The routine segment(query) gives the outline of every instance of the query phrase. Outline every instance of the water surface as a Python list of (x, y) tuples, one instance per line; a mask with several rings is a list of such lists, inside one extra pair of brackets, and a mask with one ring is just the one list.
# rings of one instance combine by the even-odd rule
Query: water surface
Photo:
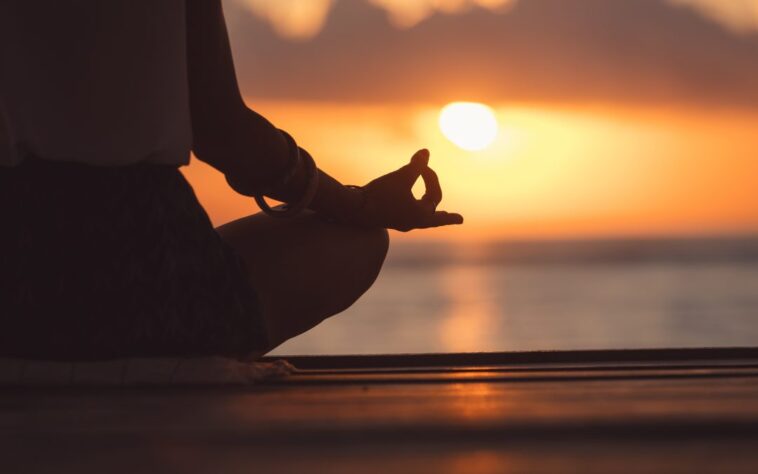
[(352, 308), (278, 348), (276, 354), (353, 354), (625, 348), (758, 346), (758, 238), (734, 239), (640, 240), (552, 242), (507, 242), (492, 244), (394, 243), (384, 269), (374, 287)]

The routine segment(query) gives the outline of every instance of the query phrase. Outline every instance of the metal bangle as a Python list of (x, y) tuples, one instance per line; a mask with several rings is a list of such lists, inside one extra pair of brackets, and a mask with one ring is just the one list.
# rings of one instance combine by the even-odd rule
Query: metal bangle
[(318, 180), (319, 174), (314, 159), (304, 150), (300, 150), (300, 161), (305, 167), (307, 185), (302, 197), (295, 203), (289, 203), (280, 205), (273, 208), (269, 206), (262, 194), (258, 194), (254, 196), (254, 200), (263, 212), (270, 216), (280, 218), (287, 218), (296, 216), (310, 205), (315, 195), (318, 188)]
[(280, 188), (286, 185), (293, 177), (296, 173), (300, 165), (301, 161), (300, 149), (293, 137), (287, 132), (281, 129), (277, 129), (284, 137), (288, 147), (288, 161), (282, 175), (260, 193), (265, 194), (272, 190)]

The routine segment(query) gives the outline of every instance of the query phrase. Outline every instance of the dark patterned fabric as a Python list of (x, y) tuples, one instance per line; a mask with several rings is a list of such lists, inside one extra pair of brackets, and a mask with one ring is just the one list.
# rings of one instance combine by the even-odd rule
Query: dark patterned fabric
[(246, 277), (244, 263), (218, 236), (186, 180), (176, 167), (144, 164), (119, 167), (103, 167), (29, 160), (16, 168), (0, 168), (0, 355), (36, 358), (69, 359), (94, 359), (130, 356), (201, 355), (239, 355), (267, 346), (258, 303)]

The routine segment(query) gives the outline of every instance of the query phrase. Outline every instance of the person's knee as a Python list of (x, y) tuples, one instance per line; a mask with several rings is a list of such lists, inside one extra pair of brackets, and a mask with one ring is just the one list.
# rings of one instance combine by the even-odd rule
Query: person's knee
[(345, 291), (341, 292), (341, 296), (329, 312), (335, 314), (343, 311), (352, 305), (364, 294), (369, 290), (376, 280), (380, 272), (389, 249), (389, 235), (386, 229), (361, 229), (355, 237), (360, 242), (358, 254), (354, 256), (354, 266), (350, 265), (354, 271), (350, 275), (346, 275), (347, 279), (345, 287)]
[(381, 268), (389, 249), (389, 234), (387, 229), (381, 228), (376, 229), (371, 229), (370, 233), (369, 244), (373, 254), (377, 260), (377, 265)]
[(366, 290), (372, 285), (381, 270), (389, 249), (389, 234), (387, 230), (382, 228), (372, 229), (367, 230), (366, 243), (367, 264), (371, 278)]

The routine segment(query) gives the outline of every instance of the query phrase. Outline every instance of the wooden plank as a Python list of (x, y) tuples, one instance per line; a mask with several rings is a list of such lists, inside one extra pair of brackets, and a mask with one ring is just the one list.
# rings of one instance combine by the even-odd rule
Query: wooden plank
[(734, 347), (732, 348), (698, 348), (652, 349), (589, 350), (468, 353), (416, 354), (346, 355), (324, 356), (300, 356), (294, 355), (264, 358), (265, 361), (283, 357), (297, 367), (303, 369), (340, 369), (357, 368), (362, 369), (410, 367), (464, 367), (494, 365), (503, 366), (518, 364), (550, 364), (603, 363), (618, 364), (628, 362), (651, 362), (655, 364), (678, 361), (698, 361), (710, 364), (715, 361), (758, 360), (758, 347)]
[(476, 473), (513, 472), (710, 472), (757, 472), (758, 460), (758, 363), (742, 356), (694, 363), (681, 358), (658, 364), (651, 361), (618, 364), (582, 362), (472, 366), (399, 367), (383, 369), (302, 370), (283, 384), (268, 384), (247, 388), (81, 389), (10, 389), (0, 392), (0, 472), (360, 472)]
[(464, 431), (472, 436), (515, 435), (523, 432), (558, 433), (606, 430), (619, 435), (657, 430), (667, 426), (670, 431), (705, 430), (717, 426), (734, 433), (753, 434), (758, 430), (758, 377), (734, 377), (726, 379), (715, 378), (566, 381), (532, 381), (516, 384), (497, 382), (461, 383), (451, 379), (422, 384), (394, 383), (263, 386), (250, 390), (207, 389), (203, 390), (9, 390), (0, 395), (0, 432), (31, 435), (37, 433), (77, 434), (95, 431), (126, 433), (191, 433), (202, 435), (205, 431), (239, 433), (255, 439), (271, 438), (275, 433), (283, 439), (304, 434), (323, 437), (368, 434), (380, 438), (399, 432), (425, 433), (432, 437)]
[(270, 383), (287, 385), (298, 384), (334, 384), (338, 385), (359, 384), (411, 384), (448, 382), (455, 383), (471, 383), (494, 382), (506, 383), (525, 382), (557, 382), (621, 380), (661, 379), (665, 380), (688, 379), (750, 377), (758, 377), (758, 365), (736, 367), (720, 368), (709, 367), (671, 368), (643, 368), (616, 370), (610, 368), (590, 370), (583, 368), (540, 370), (517, 370), (492, 368), (479, 370), (451, 371), (447, 370), (435, 370), (427, 371), (421, 370), (397, 372), (393, 371), (311, 371), (305, 370), (297, 372), (292, 376), (273, 381)]

